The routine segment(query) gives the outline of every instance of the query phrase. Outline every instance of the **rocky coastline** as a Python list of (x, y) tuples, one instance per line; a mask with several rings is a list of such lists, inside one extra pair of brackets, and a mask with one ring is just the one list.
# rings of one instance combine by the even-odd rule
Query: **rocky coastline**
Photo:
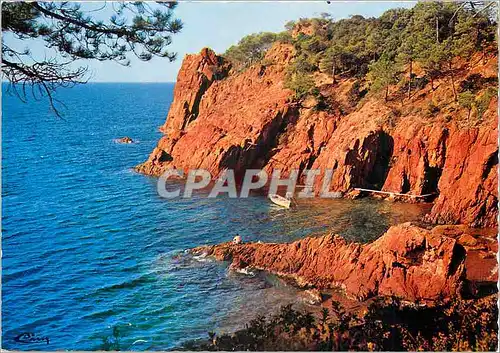
[(482, 235), (469, 228), (458, 226), (438, 226), (429, 230), (407, 223), (392, 227), (377, 240), (369, 244), (349, 243), (340, 236), (331, 234), (320, 237), (309, 237), (290, 243), (281, 244), (261, 243), (236, 244), (232, 242), (195, 248), (190, 251), (196, 255), (212, 256), (217, 260), (230, 262), (230, 268), (235, 270), (250, 269), (264, 270), (291, 279), (301, 288), (313, 288), (320, 290), (335, 288), (342, 289), (347, 296), (361, 301), (377, 296), (397, 297), (403, 300), (431, 305), (437, 302), (446, 301), (458, 296), (470, 296), (476, 294), (478, 286), (484, 285), (494, 286), (497, 280), (498, 267), (496, 261), (497, 244), (494, 233)]
[[(262, 64), (256, 64), (241, 72), (235, 72), (224, 58), (205, 48), (198, 54), (186, 56), (179, 72), (172, 103), (166, 122), (160, 129), (164, 134), (146, 162), (136, 167), (137, 172), (158, 176), (168, 168), (180, 169), (186, 172), (193, 167), (207, 169), (215, 178), (226, 169), (234, 169), (237, 176), (247, 169), (262, 168), (268, 172), (275, 168), (281, 169), (283, 178), (293, 169), (333, 169), (331, 190), (346, 193), (359, 186), (387, 191), (417, 195), (435, 193), (432, 209), (426, 217), (427, 222), (442, 224), (463, 224), (475, 227), (495, 227), (497, 223), (497, 173), (498, 158), (497, 97), (492, 99), (479, 124), (471, 124), (452, 117), (467, 114), (448, 102), (453, 101), (451, 89), (445, 80), (436, 80), (434, 89), (426, 86), (412, 101), (404, 106), (399, 102), (386, 103), (378, 97), (368, 97), (353, 107), (348, 104), (346, 95), (354, 83), (352, 79), (346, 79), (334, 85), (324, 84), (320, 86), (324, 95), (332, 100), (328, 109), (317, 110), (317, 101), (310, 99), (297, 104), (292, 97), (292, 92), (284, 87), (285, 70), (294, 56), (294, 47), (278, 42), (268, 51)], [(457, 86), (474, 74), (497, 77), (497, 55), (491, 55), (471, 66), (466, 66), (456, 78)], [(442, 105), (430, 118), (427, 106)], [(317, 193), (321, 185), (317, 184), (314, 189)]]
[[(288, 279), (302, 289), (305, 300), (322, 306), (323, 319), (312, 325), (309, 315), (287, 309), (267, 320), (258, 318), (240, 332), (217, 338), (215, 334), (204, 348), (211, 350), (239, 350), (291, 349), (283, 342), (292, 342), (297, 349), (358, 350), (388, 349), (393, 350), (484, 350), (496, 346), (496, 305), (498, 270), (497, 256), (498, 182), (498, 54), (495, 39), (484, 34), (469, 37), (453, 28), (448, 43), (439, 38), (439, 20), (435, 17), (436, 29), (429, 25), (429, 13), (435, 9), (421, 3), (408, 15), (411, 20), (404, 24), (391, 21), (404, 13), (388, 12), (374, 22), (359, 16), (337, 22), (330, 19), (301, 19), (288, 28), (287, 33), (250, 35), (220, 56), (209, 48), (185, 57), (176, 82), (173, 101), (165, 123), (160, 128), (163, 136), (146, 161), (135, 168), (138, 172), (159, 177), (167, 169), (176, 169), (186, 174), (192, 169), (206, 169), (215, 180), (231, 169), (239, 181), (248, 169), (262, 169), (269, 175), (278, 168), (285, 179), (298, 170), (298, 183), (305, 185), (309, 169), (322, 171), (311, 187), (315, 196), (322, 192), (322, 179), (331, 171), (330, 191), (348, 198), (364, 197), (367, 189), (390, 202), (429, 202), (431, 209), (418, 224), (406, 223), (394, 225), (376, 240), (367, 244), (349, 242), (340, 235), (309, 236), (290, 243), (232, 242), (202, 246), (189, 250), (194, 255), (210, 256), (229, 263), (229, 269), (241, 272), (266, 271)], [(399, 302), (387, 318), (385, 305), (374, 305), (361, 323), (355, 313), (340, 311), (332, 298), (326, 305), (323, 292), (339, 289), (348, 300), (366, 303), (391, 298)], [(382, 26), (380, 40), (385, 49), (377, 54), (370, 27)], [(273, 43), (263, 43), (262, 55), (254, 61), (254, 47), (244, 47), (272, 37)], [(396, 50), (393, 44), (401, 40), (400, 27), (412, 28)], [(456, 47), (445, 57), (431, 49), (446, 50), (451, 43)], [(469, 335), (469, 325), (482, 327), (476, 336)], [(385, 37), (386, 25), (398, 34), (393, 38)], [(333, 321), (327, 325), (328, 308), (334, 311)], [(416, 310), (410, 315), (402, 302)], [(355, 44), (349, 35), (356, 32)], [(373, 328), (381, 322), (387, 326)], [(395, 323), (386, 323), (399, 316)], [(465, 44), (476, 41), (474, 47)], [(418, 32), (425, 27), (425, 35)]]
[[(497, 225), (498, 152), (497, 97), (492, 99), (479, 122), (473, 124), (459, 117), (467, 113), (453, 102), (453, 91), (444, 77), (422, 87), (406, 105), (396, 99), (387, 102), (375, 96), (368, 96), (354, 104), (348, 99), (356, 80), (344, 78), (333, 84), (318, 73), (315, 78), (324, 101), (311, 97), (298, 102), (284, 83), (287, 66), (294, 60), (295, 50), (292, 45), (277, 42), (267, 52), (263, 60), (243, 70), (233, 70), (230, 62), (206, 47), (198, 54), (186, 56), (179, 72), (172, 105), (165, 123), (160, 129), (164, 134), (146, 161), (135, 168), (138, 172), (157, 177), (170, 167), (187, 173), (192, 168), (205, 168), (216, 178), (227, 169), (233, 169), (238, 177), (248, 169), (281, 170), (284, 178), (294, 169), (300, 170), (299, 181), (304, 182), (303, 171), (309, 169), (333, 169), (331, 189), (350, 197), (358, 197), (353, 188), (366, 188), (413, 195), (433, 194), (432, 209), (424, 218), (427, 229), (408, 224), (394, 226), (375, 242), (368, 244), (347, 243), (339, 236), (330, 234), (316, 238), (307, 238), (288, 244), (228, 243), (193, 249), (193, 253), (203, 253), (231, 263), (234, 269), (254, 268), (272, 272), (294, 280), (300, 287), (321, 289), (339, 287), (350, 297), (360, 300), (378, 296), (394, 296), (408, 301), (430, 303), (476, 293), (485, 285), (489, 286), (497, 280), (496, 241), (493, 228)], [(458, 70), (454, 79), (457, 87), (480, 74), (486, 80), (497, 76), (497, 54), (473, 57)], [(321, 185), (315, 183), (314, 192), (318, 192)], [(414, 74), (419, 74), (419, 67), (413, 67)], [(490, 235), (481, 236), (482, 229)]]

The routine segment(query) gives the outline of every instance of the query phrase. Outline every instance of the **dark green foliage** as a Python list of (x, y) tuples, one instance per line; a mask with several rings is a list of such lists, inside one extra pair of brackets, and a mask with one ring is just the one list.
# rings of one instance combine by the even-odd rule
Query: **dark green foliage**
[(475, 100), (475, 96), (472, 92), (468, 91), (464, 91), (458, 95), (458, 102), (460, 106), (467, 109), (468, 113), (467, 120), (468, 118), (469, 120), (472, 109), (474, 106)]
[(498, 96), (498, 92), (496, 87), (488, 87), (486, 90), (475, 99), (475, 106), (477, 110), (479, 120), (480, 119), (482, 119), (483, 115), (487, 109), (490, 104), (491, 100), (495, 97)]
[(478, 90), (483, 86), (483, 77), (481, 74), (477, 73), (476, 74), (472, 74), (468, 76), (465, 80), (461, 82), (460, 86), (460, 90), (461, 92), (466, 91), (476, 92)]
[(403, 349), (412, 351), (495, 351), (498, 346), (497, 332), (498, 328), (498, 307), (495, 299), (496, 295), (478, 300), (464, 300), (458, 299), (446, 305), (421, 310), (409, 308), (399, 313), (398, 321), (402, 320), (402, 337)]
[[(265, 53), (274, 42), (292, 43), (296, 51), (295, 58), (287, 70), (286, 86), (294, 90), (296, 99), (302, 99), (307, 95), (317, 91), (311, 86), (313, 73), (320, 72), (331, 76), (333, 85), (340, 78), (355, 77), (362, 80), (368, 75), (373, 91), (385, 90), (387, 101), (389, 85), (399, 84), (405, 91), (405, 95), (410, 99), (413, 92), (423, 88), (430, 81), (434, 90), (434, 80), (442, 75), (450, 76), (456, 98), (454, 76), (457, 70), (456, 59), (461, 58), (467, 60), (474, 51), (483, 51), (494, 46), (496, 26), (493, 7), (488, 3), (474, 2), (474, 8), (468, 3), (440, 2), (420, 2), (410, 9), (390, 9), (378, 18), (365, 18), (358, 15), (337, 21), (327, 14), (322, 14), (321, 18), (303, 19), (285, 24), (286, 31), (278, 34), (268, 33), (253, 34), (245, 37), (236, 45), (228, 49), (225, 55), (233, 64), (235, 68), (241, 70), (262, 59)], [(416, 78), (413, 73), (413, 66), (416, 62), (424, 69), (425, 76)], [(401, 72), (409, 72), (409, 79), (402, 76)]]
[(476, 73), (468, 76), (465, 80), (461, 82), (460, 87), (460, 92), (466, 91), (470, 91), (475, 93), (477, 92), (486, 86), (497, 86), (497, 77), (487, 77), (489, 78), (483, 77), (480, 73)]
[[(172, 34), (178, 33), (182, 28), (182, 22), (174, 17), (175, 2), (159, 2), (155, 5), (142, 2), (127, 2), (112, 4), (105, 4), (96, 10), (88, 11), (82, 9), (79, 3), (69, 2), (2, 2), (2, 30), (10, 36), (2, 39), (2, 70), (5, 78), (12, 83), (11, 88), (21, 99), (26, 100), (28, 91), (35, 97), (47, 95), (54, 109), (52, 94), (57, 87), (70, 85), (87, 81), (87, 68), (72, 64), (79, 59), (92, 59), (102, 61), (114, 61), (124, 65), (130, 65), (129, 56), (134, 56), (143, 61), (148, 61), (156, 56), (174, 60), (176, 55), (167, 49), (172, 40)], [(46, 47), (54, 49), (58, 54), (52, 58), (34, 58), (29, 49), (29, 41), (35, 39), (42, 40)], [(106, 22), (93, 17), (107, 6), (112, 6), (114, 13)], [(24, 45), (26, 49), (21, 51), (14, 48)]]
[(277, 41), (284, 44), (291, 44), (293, 43), (293, 39), (289, 31), (282, 31), (284, 32), (280, 32), (277, 34), (276, 41)]
[(343, 309), (336, 301), (329, 310), (325, 308), (316, 316), (294, 310), (290, 305), (283, 307), (279, 313), (268, 318), (260, 317), (250, 322), (245, 329), (234, 333), (218, 336), (211, 333), (209, 342), (190, 342), (187, 346), (192, 350), (231, 351), (311, 350), (334, 351), (350, 350), (359, 351), (406, 351), (494, 351), (497, 347), (497, 329), (498, 309), (494, 295), (478, 300), (463, 300), (459, 299), (447, 304), (422, 308), (402, 305), (397, 299), (386, 301), (379, 300), (370, 305), (365, 315), (360, 317)]
[(477, 112), (477, 117), (479, 121), (487, 109), (493, 97), (497, 96), (497, 88), (489, 87), (477, 96), (472, 92), (468, 90), (462, 92), (458, 94), (458, 102), (460, 106), (466, 109), (468, 113), (467, 118), (469, 121), (471, 114), (474, 110)]
[(281, 33), (261, 32), (262, 33), (253, 34), (243, 37), (237, 44), (232, 46), (224, 53), (224, 57), (230, 61), (235, 69), (243, 69), (256, 62), (262, 60), (266, 52), (272, 45), (275, 41), (290, 42), (291, 38), (288, 32)]
[(309, 75), (305, 73), (298, 72), (296, 73), (287, 73), (287, 79), (285, 83), (285, 88), (290, 89), (295, 92), (295, 98), (299, 100), (303, 98), (308, 94), (319, 95), (318, 89), (316, 87), (313, 78)]
[(429, 81), (426, 76), (422, 77), (416, 77), (414, 76), (413, 80), (412, 78), (411, 86), (413, 91), (418, 91), (424, 88), (429, 82)]
[(378, 60), (369, 65), (369, 73), (368, 77), (372, 84), (371, 89), (376, 92), (381, 90), (385, 91), (384, 96), (386, 102), (388, 100), (389, 86), (397, 83), (399, 79), (399, 75), (401, 74), (401, 68), (397, 65), (395, 61), (388, 58), (390, 57), (384, 55)]
[[(365, 18), (361, 16), (335, 21), (327, 16), (317, 19), (302, 19), (297, 22), (287, 24), (288, 30), (307, 28), (310, 35), (300, 33), (294, 39), (294, 45), (297, 51), (295, 62), (290, 68), (289, 79), (295, 74), (308, 74), (319, 71), (331, 75), (333, 84), (340, 77), (354, 77), (363, 78), (371, 70), (369, 77), (375, 91), (385, 89), (389, 85), (399, 83), (406, 88), (407, 96), (411, 97), (413, 91), (420, 89), (429, 81), (434, 85), (434, 79), (446, 74), (450, 77), (455, 91), (454, 82), (457, 58), (469, 59), (472, 53), (494, 46), (496, 25), (486, 8), (490, 4), (476, 2), (473, 9), (469, 3), (437, 2), (421, 2), (410, 9), (394, 9), (387, 11), (378, 18)], [(412, 69), (416, 62), (425, 70), (425, 77), (415, 78)], [(409, 72), (410, 80), (405, 80), (397, 74), (402, 71)]]
[[(177, 19), (173, 18), (173, 9), (177, 6), (175, 2), (162, 3), (158, 7), (154, 8), (145, 3), (123, 3), (117, 6), (115, 12), (107, 22), (96, 20), (83, 10), (79, 3), (34, 2), (30, 3), (15, 2), (2, 4), (2, 30), (13, 33), (18, 39), (40, 38), (45, 41), (46, 45), (59, 51), (61, 55), (68, 59), (96, 59), (101, 61), (112, 60), (128, 65), (127, 53), (131, 53), (146, 62), (154, 56), (166, 57), (173, 60), (176, 55), (165, 49), (171, 42), (171, 34), (179, 32), (182, 28), (182, 23)], [(10, 48), (3, 41), (3, 57), (8, 58), (15, 51)], [(132, 21), (126, 20), (132, 14)]]

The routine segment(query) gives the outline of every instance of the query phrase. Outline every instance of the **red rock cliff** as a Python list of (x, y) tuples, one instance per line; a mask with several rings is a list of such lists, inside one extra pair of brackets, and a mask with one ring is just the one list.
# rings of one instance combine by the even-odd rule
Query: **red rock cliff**
[(396, 296), (406, 300), (432, 302), (455, 297), (463, 289), (468, 291), (471, 287), (465, 281), (494, 284), (497, 280), (498, 266), (495, 259), (497, 248), (497, 244), (494, 233), (476, 234), (464, 226), (438, 226), (430, 231), (407, 223), (392, 227), (377, 240), (369, 244), (349, 243), (337, 235), (327, 235), (320, 237), (309, 237), (290, 243), (283, 244), (255, 243), (241, 244), (225, 243), (218, 245), (200, 247), (192, 250), (193, 254), (211, 256), (221, 261), (230, 261), (233, 269), (251, 268), (268, 271), (295, 280), (298, 285), (305, 287), (312, 286), (320, 289), (341, 287), (348, 296), (363, 300), (377, 295)]
[(260, 243), (238, 244), (227, 243), (219, 245), (202, 247), (192, 250), (196, 254), (214, 255), (217, 260), (232, 261), (232, 267), (239, 269), (249, 267), (269, 271), (285, 277), (292, 277), (300, 286), (313, 286), (321, 289), (339, 287), (349, 296), (362, 300), (379, 295), (392, 295), (412, 301), (433, 301), (453, 297), (459, 293), (464, 277), (464, 268), (465, 250), (454, 239), (440, 235), (435, 235), (431, 232), (408, 224), (403, 224), (390, 228), (388, 232), (371, 244), (349, 243), (339, 236), (331, 235), (315, 238), (311, 237), (287, 244), (264, 244)]
[[(209, 170), (215, 178), (225, 168), (232, 168), (241, 173), (248, 168), (282, 169), (285, 173), (294, 167), (302, 170), (311, 168), (334, 169), (331, 190), (345, 192), (355, 187), (380, 188), (387, 191), (417, 194), (437, 193), (437, 197), (427, 220), (438, 223), (461, 223), (477, 226), (495, 226), (497, 217), (497, 98), (493, 99), (479, 122), (471, 123), (466, 119), (467, 113), (454, 102), (449, 82), (445, 77), (434, 82), (435, 90), (428, 85), (415, 93), (411, 100), (402, 103), (396, 99), (388, 103), (374, 96), (367, 97), (354, 108), (346, 103), (345, 95), (354, 80), (345, 80), (336, 85), (324, 84), (320, 87), (327, 98), (328, 109), (318, 110), (314, 108), (315, 102), (299, 105), (293, 102), (292, 93), (284, 87), (285, 70), (294, 54), (293, 46), (278, 44), (269, 50), (261, 64), (257, 64), (241, 72), (233, 72), (226, 61), (206, 48), (200, 54), (186, 56), (178, 76), (173, 101), (165, 125), (161, 128), (165, 134), (147, 161), (136, 168), (140, 172), (158, 176), (167, 168), (191, 169), (202, 168)], [(457, 86), (472, 73), (480, 73), (486, 77), (496, 77), (497, 57), (490, 57), (465, 67), (455, 80)]]

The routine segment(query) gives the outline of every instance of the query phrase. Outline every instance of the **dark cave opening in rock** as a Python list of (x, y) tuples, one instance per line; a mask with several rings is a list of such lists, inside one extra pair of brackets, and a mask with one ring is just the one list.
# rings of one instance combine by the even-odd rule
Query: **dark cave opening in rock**
[(386, 180), (390, 167), (390, 162), (392, 158), (394, 142), (392, 137), (384, 131), (380, 131), (378, 136), (379, 140), (379, 145), (377, 151), (373, 168), (371, 172), (368, 176), (366, 180), (370, 187), (376, 190), (381, 190)]
[(438, 184), (442, 173), (442, 168), (437, 167), (433, 167), (427, 166), (424, 172), (424, 184), (422, 188), (422, 194), (426, 195), (429, 194), (434, 194), (426, 200), (430, 201), (434, 200), (439, 194)]

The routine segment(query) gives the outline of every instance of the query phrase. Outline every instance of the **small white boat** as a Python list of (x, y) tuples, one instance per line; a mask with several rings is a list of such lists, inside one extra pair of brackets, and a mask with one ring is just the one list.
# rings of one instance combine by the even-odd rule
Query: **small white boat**
[(291, 199), (283, 197), (279, 195), (275, 194), (270, 194), (269, 197), (270, 200), (274, 203), (282, 207), (286, 208), (290, 208), (291, 204)]

